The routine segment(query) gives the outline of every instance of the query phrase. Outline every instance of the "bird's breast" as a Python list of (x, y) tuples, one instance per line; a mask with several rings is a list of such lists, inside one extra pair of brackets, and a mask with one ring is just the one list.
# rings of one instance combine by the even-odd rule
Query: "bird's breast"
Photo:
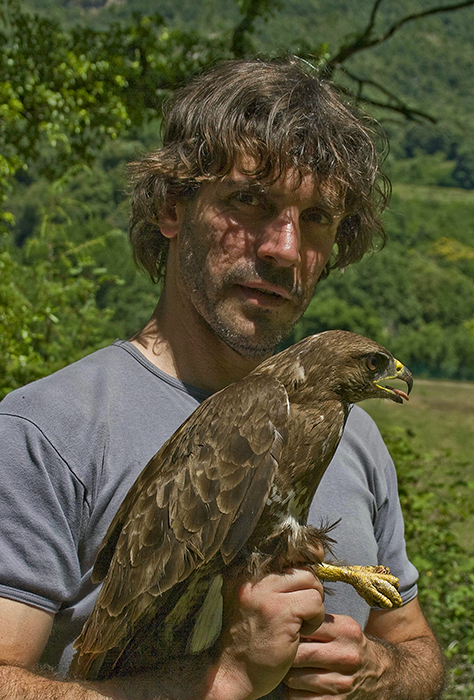
[(282, 522), (288, 519), (299, 521), (305, 521), (313, 496), (313, 491), (304, 485), (297, 489), (282, 490), (275, 484), (273, 484), (266, 503), (266, 509), (269, 520), (279, 527)]

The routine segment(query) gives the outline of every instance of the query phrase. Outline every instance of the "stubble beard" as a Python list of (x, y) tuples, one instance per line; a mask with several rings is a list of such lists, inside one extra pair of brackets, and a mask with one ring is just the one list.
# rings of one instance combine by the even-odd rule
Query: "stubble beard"
[[(230, 348), (244, 358), (259, 360), (271, 355), (280, 342), (289, 334), (302, 315), (308, 303), (303, 303), (303, 289), (293, 287), (293, 272), (286, 269), (276, 269), (268, 263), (255, 263), (247, 262), (233, 268), (221, 278), (218, 285), (207, 269), (207, 248), (203, 243), (199, 246), (199, 234), (192, 222), (186, 216), (181, 229), (181, 245), (179, 253), (179, 266), (182, 283), (191, 301), (202, 320), (211, 331)], [(261, 279), (279, 285), (292, 292), (298, 311), (293, 318), (286, 323), (276, 326), (271, 309), (252, 308), (253, 320), (258, 329), (258, 338), (251, 336), (235, 328), (218, 303), (225, 297), (225, 291), (234, 285), (253, 279)]]

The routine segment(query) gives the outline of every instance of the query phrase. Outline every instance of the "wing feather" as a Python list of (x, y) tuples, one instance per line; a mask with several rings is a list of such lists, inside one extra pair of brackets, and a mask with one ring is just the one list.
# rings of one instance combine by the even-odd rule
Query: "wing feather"
[[(95, 581), (106, 578), (92, 614), (75, 644), (81, 655), (101, 654), (129, 637), (138, 620), (160, 606), (160, 596), (214, 557), (220, 549), (226, 564), (232, 560), (252, 533), (265, 505), (288, 429), (288, 398), (282, 383), (268, 375), (250, 375), (206, 400), (175, 433), (147, 465), (126, 497), (112, 523), (98, 555), (93, 575)], [(80, 673), (80, 663), (76, 663), (74, 670)]]

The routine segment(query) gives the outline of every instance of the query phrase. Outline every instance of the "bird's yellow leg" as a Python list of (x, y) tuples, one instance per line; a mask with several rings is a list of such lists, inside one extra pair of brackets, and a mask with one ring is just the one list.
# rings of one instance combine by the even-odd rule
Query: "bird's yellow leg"
[(337, 566), (322, 562), (322, 563), (313, 567), (315, 573), (320, 580), (331, 582), (341, 581), (352, 585), (370, 606), (378, 606), (384, 608), (400, 607), (403, 603), (398, 591), (399, 582), (396, 577), (390, 574), (390, 570), (386, 567), (380, 566)]

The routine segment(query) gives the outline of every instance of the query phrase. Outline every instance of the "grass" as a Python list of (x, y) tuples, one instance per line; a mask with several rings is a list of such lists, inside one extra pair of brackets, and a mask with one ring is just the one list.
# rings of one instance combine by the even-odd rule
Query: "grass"
[[(375, 400), (363, 402), (363, 406), (382, 430), (395, 424), (406, 429), (412, 437), (415, 445), (422, 453), (429, 456), (433, 472), (427, 476), (427, 481), (456, 484), (463, 490), (474, 487), (474, 382), (456, 382), (450, 381), (417, 379), (410, 400), (404, 407), (388, 401), (381, 402)], [(462, 545), (474, 554), (474, 517), (470, 517), (456, 532)]]
[[(405, 497), (404, 505), (407, 528), (413, 539), (407, 538), (408, 550), (420, 570), (420, 598), (425, 612), (438, 634), (448, 660), (448, 683), (442, 700), (472, 700), (474, 696), (474, 666), (473, 662), (474, 642), (473, 626), (474, 544), (474, 449), (474, 383), (417, 379), (409, 402), (403, 406), (390, 402), (371, 401), (362, 404), (389, 437), (389, 443), (398, 455), (401, 476), (401, 490)], [(413, 491), (407, 480), (413, 462)]]

